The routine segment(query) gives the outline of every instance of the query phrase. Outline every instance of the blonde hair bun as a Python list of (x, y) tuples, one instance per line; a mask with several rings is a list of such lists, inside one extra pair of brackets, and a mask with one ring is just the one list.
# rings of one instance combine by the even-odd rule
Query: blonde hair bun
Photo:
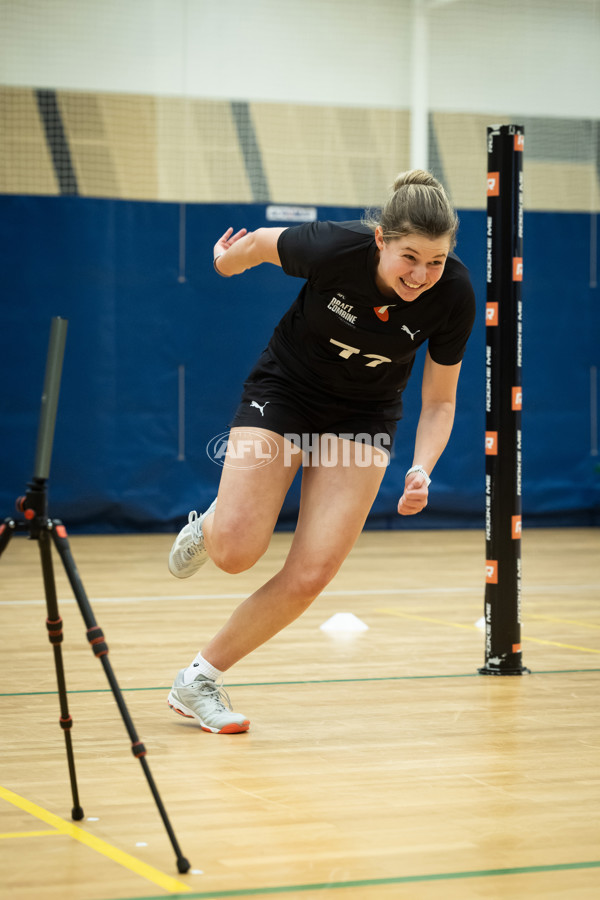
[(448, 235), (451, 250), (455, 245), (459, 221), (456, 213), (441, 182), (431, 173), (421, 169), (413, 169), (401, 173), (396, 177), (391, 193), (383, 208), (376, 213), (368, 212), (363, 219), (364, 223), (374, 230), (380, 226), (385, 243), (415, 233), (432, 238)]
[(400, 173), (395, 179), (392, 190), (395, 192), (406, 185), (423, 185), (443, 190), (441, 183), (430, 173), (421, 169), (414, 169)]

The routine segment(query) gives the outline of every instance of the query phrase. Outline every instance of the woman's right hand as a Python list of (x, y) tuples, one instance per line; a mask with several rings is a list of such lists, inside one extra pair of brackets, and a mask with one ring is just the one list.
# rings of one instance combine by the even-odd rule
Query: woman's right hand
[(241, 238), (247, 234), (247, 229), (243, 228), (234, 234), (233, 233), (233, 228), (231, 227), (227, 229), (227, 230), (215, 244), (213, 250), (213, 257), (214, 261), (228, 250)]

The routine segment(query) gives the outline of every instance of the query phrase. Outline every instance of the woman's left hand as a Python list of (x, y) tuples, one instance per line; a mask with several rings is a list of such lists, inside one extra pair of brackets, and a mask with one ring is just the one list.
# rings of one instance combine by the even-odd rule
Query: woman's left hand
[(422, 474), (417, 472), (409, 475), (406, 479), (404, 492), (398, 503), (398, 513), (401, 515), (413, 515), (418, 513), (426, 507), (428, 500), (428, 487), (425, 479)]

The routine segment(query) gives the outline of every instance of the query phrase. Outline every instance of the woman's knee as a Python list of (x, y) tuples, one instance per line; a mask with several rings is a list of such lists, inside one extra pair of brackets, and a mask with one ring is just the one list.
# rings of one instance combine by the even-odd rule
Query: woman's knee
[(228, 574), (239, 574), (251, 568), (263, 553), (254, 553), (241, 551), (237, 549), (227, 548), (221, 550), (213, 551), (211, 555), (211, 559), (219, 569)]
[(207, 547), (210, 557), (217, 567), (229, 574), (238, 574), (249, 569), (262, 557), (268, 546), (268, 541), (258, 539), (256, 535), (244, 533), (247, 529), (233, 526), (229, 528), (217, 527), (214, 523), (207, 541)]
[(294, 564), (287, 567), (286, 576), (292, 593), (296, 595), (300, 601), (306, 600), (307, 605), (326, 588), (337, 572), (340, 565), (337, 559), (310, 560), (300, 565)]

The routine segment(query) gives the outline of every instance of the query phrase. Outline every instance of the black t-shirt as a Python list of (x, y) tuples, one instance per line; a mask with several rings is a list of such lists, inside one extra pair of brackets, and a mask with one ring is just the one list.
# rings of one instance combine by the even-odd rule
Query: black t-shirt
[(443, 365), (454, 365), (462, 359), (475, 316), (475, 299), (467, 269), (453, 253), (449, 255), (441, 279), (414, 301), (406, 302), (399, 297), (389, 298), (380, 293), (375, 283), (376, 247), (373, 231), (359, 222), (314, 222), (287, 228), (278, 238), (278, 250), (284, 273), (307, 280), (296, 300), (275, 329), (269, 347), (282, 369), (300, 385), (344, 398), (371, 401), (380, 406), (401, 403), (401, 395), (410, 375), (417, 349), (426, 341), (433, 361)]

